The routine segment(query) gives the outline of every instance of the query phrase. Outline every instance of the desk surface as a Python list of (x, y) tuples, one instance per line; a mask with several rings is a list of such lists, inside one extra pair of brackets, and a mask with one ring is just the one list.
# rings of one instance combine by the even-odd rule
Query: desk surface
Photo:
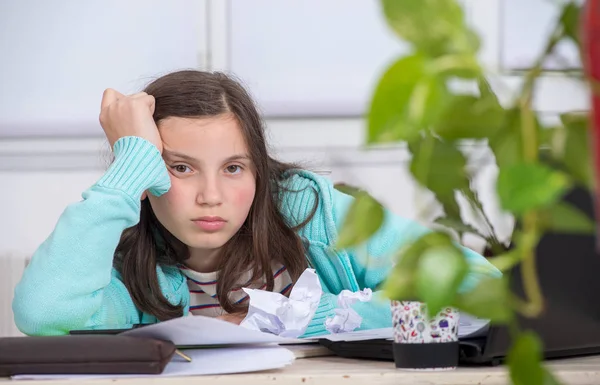
[[(479, 384), (483, 385), (498, 384), (508, 384), (506, 368), (502, 367), (462, 367), (454, 371), (438, 372), (413, 372), (396, 370), (392, 362), (384, 362), (346, 359), (335, 357), (319, 357), (315, 358), (298, 359), (291, 365), (283, 369), (255, 373), (194, 377), (194, 384), (241, 384), (248, 385), (269, 383), (274, 384), (319, 384), (330, 385), (340, 383), (346, 385), (361, 384), (389, 384), (400, 385), (437, 384), (448, 385)], [(583, 385), (600, 385), (600, 356), (589, 357), (547, 362), (554, 373), (564, 384)], [(150, 379), (133, 379), (77, 381), (78, 384), (99, 385), (140, 385), (144, 384), (169, 385), (189, 385), (191, 379), (187, 377), (157, 377)], [(19, 385), (54, 385), (65, 381), (13, 381)], [(1, 384), (7, 379), (0, 379)]]

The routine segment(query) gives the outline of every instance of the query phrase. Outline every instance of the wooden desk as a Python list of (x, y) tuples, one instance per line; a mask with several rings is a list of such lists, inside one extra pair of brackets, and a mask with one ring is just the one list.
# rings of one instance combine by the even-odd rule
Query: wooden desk
[[(329, 385), (338, 384), (350, 385), (379, 384), (408, 385), (431, 384), (454, 385), (475, 385), (508, 384), (506, 368), (502, 367), (462, 367), (455, 371), (441, 372), (411, 372), (396, 370), (392, 363), (362, 360), (353, 360), (334, 357), (300, 358), (284, 369), (255, 373), (228, 375), (185, 377), (103, 380), (77, 381), (77, 384), (100, 385), (142, 385), (146, 384), (165, 385), (181, 385), (198, 384), (241, 384), (245, 385), (264, 384), (282, 385), (287, 384), (318, 384)], [(564, 384), (575, 385), (600, 385), (600, 356), (548, 362), (555, 374)], [(14, 381), (15, 385), (55, 385), (66, 381)], [(7, 379), (0, 379), (0, 383), (6, 383)]]

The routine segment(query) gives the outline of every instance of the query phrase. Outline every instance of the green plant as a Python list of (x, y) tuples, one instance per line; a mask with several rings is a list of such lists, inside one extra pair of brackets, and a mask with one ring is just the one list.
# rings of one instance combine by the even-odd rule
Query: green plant
[[(561, 40), (570, 39), (580, 47), (577, 31), (580, 9), (575, 2), (563, 2), (556, 25), (535, 65), (525, 73), (521, 89), (510, 103), (501, 103), (489, 81), (490, 76), (478, 58), (480, 38), (466, 23), (462, 9), (457, 0), (381, 0), (382, 10), (388, 25), (401, 39), (412, 47), (411, 53), (400, 58), (387, 69), (380, 79), (374, 92), (368, 116), (368, 140), (370, 144), (396, 142), (403, 142), (411, 153), (410, 172), (419, 185), (435, 194), (445, 213), (437, 222), (446, 228), (423, 236), (399, 252), (398, 262), (386, 281), (385, 290), (391, 299), (417, 299), (427, 303), (430, 312), (435, 313), (443, 306), (452, 305), (476, 316), (490, 319), (494, 323), (508, 325), (512, 335), (513, 344), (507, 360), (513, 383), (530, 385), (556, 381), (541, 363), (542, 349), (540, 339), (533, 333), (520, 331), (515, 315), (519, 313), (527, 317), (537, 317), (544, 308), (544, 300), (537, 277), (535, 251), (540, 238), (545, 231), (592, 233), (596, 226), (575, 208), (559, 200), (574, 185), (592, 188), (592, 165), (588, 142), (588, 113), (566, 113), (561, 116), (561, 124), (552, 128), (539, 119), (532, 102), (536, 79), (543, 73), (542, 65)], [(493, 152), (498, 172), (496, 188), (501, 207), (519, 222), (512, 235), (509, 249), (499, 241), (471, 182), (475, 175), (463, 150), (465, 142), (487, 147)], [(495, 254), (490, 260), (503, 272), (520, 263), (526, 298), (520, 298), (509, 290), (506, 279), (485, 279), (473, 290), (463, 294), (457, 290), (468, 272), (468, 265), (449, 233), (459, 234), (470, 233), (483, 238)], [(352, 191), (357, 198), (342, 229), (340, 247), (354, 246), (370, 237), (380, 227), (383, 216), (377, 202), (364, 191)], [(462, 196), (484, 221), (487, 228), (483, 233), (464, 222), (456, 196)], [(452, 84), (458, 80), (473, 86), (474, 92), (460, 94)], [(581, 74), (565, 71), (564, 75), (581, 78)]]

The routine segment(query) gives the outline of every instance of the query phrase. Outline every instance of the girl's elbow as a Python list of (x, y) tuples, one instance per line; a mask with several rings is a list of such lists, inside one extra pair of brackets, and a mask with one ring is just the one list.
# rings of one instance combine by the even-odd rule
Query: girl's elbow
[(61, 321), (59, 316), (60, 312), (53, 308), (52, 301), (46, 298), (42, 298), (38, 295), (32, 295), (18, 286), (16, 287), (12, 304), (13, 319), (17, 329), (26, 335), (33, 336), (56, 335), (66, 334), (64, 326), (64, 322)]
[(37, 310), (32, 306), (25, 305), (15, 297), (12, 306), (14, 322), (19, 331), (28, 336), (38, 336), (54, 334), (59, 334), (57, 333), (52, 333), (48, 320), (48, 314), (41, 310)]

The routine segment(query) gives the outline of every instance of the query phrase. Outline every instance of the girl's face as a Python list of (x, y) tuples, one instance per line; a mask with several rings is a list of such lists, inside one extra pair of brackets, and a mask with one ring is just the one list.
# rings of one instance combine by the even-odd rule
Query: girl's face
[(241, 130), (236, 119), (229, 115), (198, 119), (182, 118), (167, 118), (158, 123), (163, 145), (163, 157), (170, 173), (171, 187), (169, 191), (160, 197), (148, 195), (153, 210), (160, 223), (173, 235), (193, 250), (204, 251), (215, 251), (226, 243), (240, 228), (246, 220), (255, 195), (255, 171)]

